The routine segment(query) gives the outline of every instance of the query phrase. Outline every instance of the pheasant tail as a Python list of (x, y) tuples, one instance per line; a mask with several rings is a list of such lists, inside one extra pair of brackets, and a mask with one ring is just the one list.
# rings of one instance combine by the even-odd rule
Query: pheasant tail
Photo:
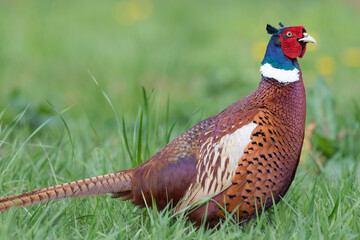
[(83, 197), (108, 193), (114, 193), (114, 197), (127, 197), (131, 190), (131, 180), (133, 175), (133, 171), (129, 170), (120, 171), (115, 173), (84, 179), (50, 187), (39, 189), (15, 195), (0, 198), (0, 211), (5, 211), (12, 207), (25, 207), (40, 202), (47, 202), (52, 200), (68, 198)]

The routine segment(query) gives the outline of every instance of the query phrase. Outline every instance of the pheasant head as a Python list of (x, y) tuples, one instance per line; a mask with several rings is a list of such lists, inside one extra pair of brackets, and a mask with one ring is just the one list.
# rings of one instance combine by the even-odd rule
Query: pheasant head
[(287, 83), (299, 80), (299, 66), (297, 60), (298, 57), (302, 58), (306, 51), (306, 43), (316, 43), (316, 40), (308, 34), (303, 26), (284, 27), (280, 22), (281, 29), (278, 29), (268, 24), (266, 28), (267, 32), (272, 35), (267, 47), (260, 71), (264, 77), (272, 78), (280, 82)]

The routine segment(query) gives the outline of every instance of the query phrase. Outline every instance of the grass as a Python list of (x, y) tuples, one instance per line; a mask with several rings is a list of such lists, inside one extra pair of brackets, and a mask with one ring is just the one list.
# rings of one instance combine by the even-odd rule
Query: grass
[[(301, 63), (308, 96), (307, 131), (302, 157), (295, 180), (286, 196), (279, 204), (257, 218), (240, 226), (231, 222), (224, 222), (219, 230), (196, 229), (182, 216), (175, 218), (170, 208), (161, 212), (150, 209), (142, 209), (106, 196), (61, 201), (0, 213), (0, 239), (185, 239), (253, 238), (260, 239), (358, 239), (360, 235), (360, 186), (359, 177), (360, 102), (358, 96), (360, 67), (351, 67), (344, 59), (349, 48), (358, 48), (359, 33), (353, 30), (359, 20), (357, 1), (303, 1), (295, 3), (282, 2), (276, 3), (262, 2), (263, 8), (259, 9), (257, 4), (231, 1), (227, 3), (212, 1), (207, 4), (199, 2), (169, 2), (132, 0), (127, 2), (110, 1), (106, 3), (78, 1), (67, 5), (59, 2), (39, 1), (1, 2), (0, 16), (0, 195), (4, 196), (28, 190), (112, 172), (134, 166), (147, 159), (172, 139), (202, 119), (216, 113), (256, 88), (259, 80), (259, 60), (254, 52), (268, 37), (264, 31), (266, 23), (302, 24), (319, 42), (317, 49), (309, 49)], [(328, 63), (325, 70), (320, 66), (324, 61)], [(131, 13), (132, 9), (138, 9), (138, 13)]]

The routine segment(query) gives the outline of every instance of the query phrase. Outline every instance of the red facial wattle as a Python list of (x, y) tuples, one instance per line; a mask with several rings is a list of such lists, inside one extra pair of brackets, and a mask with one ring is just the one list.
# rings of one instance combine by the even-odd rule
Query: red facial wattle
[[(304, 29), (303, 27), (292, 27), (287, 29), (283, 32), (284, 33), (279, 34), (281, 38), (281, 46), (284, 53), (287, 57), (291, 58), (295, 58), (299, 57), (302, 58), (305, 53), (306, 49), (306, 44), (303, 44), (299, 43), (298, 39), (302, 38)], [(288, 36), (289, 32), (291, 33), (291, 36)]]
[(285, 39), (281, 38), (281, 43), (282, 49), (285, 55), (290, 58), (296, 58), (300, 56), (302, 52), (302, 47), (300, 43), (294, 38), (289, 38)]
[(302, 51), (299, 57), (302, 58), (304, 55), (306, 51), (306, 44), (304, 44), (303, 48), (302, 46)]

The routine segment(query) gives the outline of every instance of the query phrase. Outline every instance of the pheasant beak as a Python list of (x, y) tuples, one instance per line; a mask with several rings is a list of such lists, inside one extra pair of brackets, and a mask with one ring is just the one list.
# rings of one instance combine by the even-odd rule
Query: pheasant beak
[(303, 38), (302, 38), (297, 41), (301, 41), (305, 43), (313, 43), (317, 44), (316, 40), (311, 36), (307, 33), (305, 31), (303, 34)]

